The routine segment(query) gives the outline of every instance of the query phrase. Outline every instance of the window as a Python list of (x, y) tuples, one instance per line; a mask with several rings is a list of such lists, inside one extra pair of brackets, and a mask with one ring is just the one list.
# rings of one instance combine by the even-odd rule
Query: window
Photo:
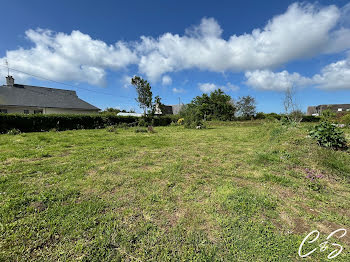
[(24, 114), (29, 114), (29, 110), (24, 110)]
[(42, 114), (43, 112), (43, 110), (34, 110), (34, 114)]
[(0, 109), (0, 113), (7, 113), (8, 112), (7, 109)]

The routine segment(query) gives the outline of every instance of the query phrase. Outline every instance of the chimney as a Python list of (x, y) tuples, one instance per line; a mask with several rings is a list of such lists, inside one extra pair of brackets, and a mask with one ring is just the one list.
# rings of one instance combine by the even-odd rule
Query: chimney
[(12, 76), (8, 75), (6, 78), (6, 82), (7, 86), (13, 86), (14, 84), (14, 78)]

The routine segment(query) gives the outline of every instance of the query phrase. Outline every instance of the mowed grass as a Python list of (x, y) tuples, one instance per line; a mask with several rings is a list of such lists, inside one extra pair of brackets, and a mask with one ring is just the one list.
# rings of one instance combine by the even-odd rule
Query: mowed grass
[[(275, 123), (251, 122), (212, 122), (207, 130), (189, 130), (182, 127), (156, 127), (156, 133), (135, 133), (133, 129), (118, 129), (117, 133), (100, 130), (82, 130), (59, 132), (31, 133), (16, 135), (0, 135), (0, 261), (299, 261), (298, 248), (303, 238), (315, 228), (322, 233), (315, 243), (304, 245), (306, 253), (324, 242), (329, 233), (340, 228), (350, 229), (350, 152), (329, 150), (319, 147), (307, 135), (308, 124), (297, 128), (287, 129)], [(350, 231), (347, 236), (341, 239), (332, 238), (330, 242), (341, 244), (345, 250), (334, 260), (339, 261), (349, 261)], [(315, 251), (306, 261), (327, 261), (327, 255), (335, 248), (330, 246), (325, 252)], [(323, 176), (316, 181), (308, 179), (306, 169)]]

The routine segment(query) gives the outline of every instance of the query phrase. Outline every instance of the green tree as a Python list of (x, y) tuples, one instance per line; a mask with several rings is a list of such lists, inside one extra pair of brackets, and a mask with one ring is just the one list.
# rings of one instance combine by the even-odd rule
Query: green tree
[(119, 114), (117, 113), (121, 112), (121, 110), (114, 108), (107, 108), (100, 113), (112, 113)]
[(156, 109), (160, 110), (160, 111), (163, 115), (165, 110), (165, 105), (161, 102), (161, 98), (158, 96), (157, 96), (154, 98), (154, 102), (152, 108), (152, 114), (153, 114), (158, 110)]
[(153, 110), (152, 96), (153, 96), (151, 89), (151, 87), (147, 80), (145, 80), (138, 76), (134, 76), (131, 80), (131, 84), (135, 86), (138, 96), (136, 100), (138, 102), (140, 107), (144, 110), (144, 114)]
[(246, 96), (240, 97), (238, 101), (237, 102), (238, 114), (244, 118), (249, 118), (253, 117), (256, 113), (256, 102), (254, 97), (247, 95), (249, 96)]
[(202, 121), (214, 119), (221, 120), (233, 120), (234, 118), (236, 108), (235, 107), (231, 97), (227, 95), (220, 89), (219, 89), (210, 93), (209, 95), (204, 93), (200, 96), (195, 97), (188, 105), (181, 110), (180, 115), (184, 116), (185, 122), (185, 126), (199, 126)]

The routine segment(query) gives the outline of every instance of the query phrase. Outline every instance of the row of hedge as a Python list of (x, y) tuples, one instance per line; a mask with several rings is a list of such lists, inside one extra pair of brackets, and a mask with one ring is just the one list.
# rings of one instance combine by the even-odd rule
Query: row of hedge
[[(281, 120), (281, 118), (285, 116), (284, 114), (270, 113), (264, 113), (260, 112), (256, 114), (255, 119), (274, 119)], [(317, 116), (307, 115), (303, 115), (302, 118), (301, 122), (319, 122), (321, 118)]]
[[(137, 125), (141, 118), (130, 116), (118, 116), (114, 114), (96, 114), (82, 115), (60, 114), (51, 115), (35, 114), (31, 114), (27, 115), (23, 114), (0, 114), (0, 133), (6, 133), (12, 129), (16, 129), (22, 132), (29, 132), (48, 131), (54, 129), (60, 131), (78, 129), (95, 129), (104, 128), (108, 126), (123, 124), (133, 125)], [(162, 116), (152, 118), (152, 124), (155, 126), (163, 126), (170, 125), (173, 120), (174, 116)]]

